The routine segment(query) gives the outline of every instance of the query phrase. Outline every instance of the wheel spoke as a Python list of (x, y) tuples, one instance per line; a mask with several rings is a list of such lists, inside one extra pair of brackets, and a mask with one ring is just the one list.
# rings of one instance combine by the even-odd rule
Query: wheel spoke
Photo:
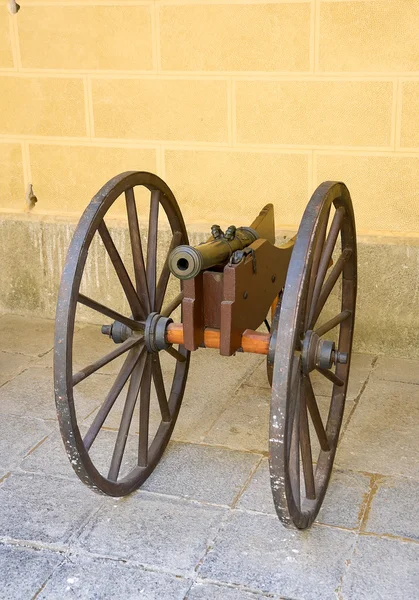
[(139, 436), (139, 441), (138, 464), (142, 467), (146, 467), (148, 463), (148, 448), (149, 426), (149, 413), (150, 403), (151, 381), (152, 373), (151, 364), (151, 357), (147, 356), (141, 388), (140, 395), (140, 413)]
[(168, 405), (166, 392), (165, 389), (162, 372), (160, 360), (158, 353), (157, 353), (152, 356), (152, 370), (154, 385), (156, 392), (163, 422), (170, 422), (171, 418), (170, 410)]
[(174, 248), (176, 248), (180, 243), (182, 236), (181, 232), (174, 232), (172, 239), (165, 262), (158, 281), (156, 295), (156, 311), (160, 312), (161, 310), (169, 279), (170, 275), (170, 271), (168, 261), (170, 255)]
[(319, 368), (321, 367), (316, 367), (316, 369), (319, 373), (325, 377), (333, 383), (340, 387), (344, 385), (344, 381), (341, 379), (330, 370)]
[(314, 331), (320, 337), (329, 331), (348, 318), (352, 314), (350, 310), (345, 310), (340, 313), (331, 319)]
[(115, 311), (84, 295), (79, 293), (78, 297), (78, 301), (88, 307), (116, 321), (118, 321), (124, 324), (131, 329), (135, 331), (144, 331), (144, 324), (140, 322), (126, 317)]
[(107, 228), (103, 220), (99, 225), (98, 230), (109, 256), (114, 266), (116, 272), (124, 291), (135, 319), (140, 319), (145, 316), (142, 311), (141, 303), (119, 254)]
[(307, 406), (309, 410), (312, 421), (320, 444), (321, 449), (324, 451), (329, 451), (330, 449), (329, 443), (327, 437), (314, 393), (312, 385), (310, 378), (307, 376), (304, 377), (304, 381), (306, 393), (305, 397)]
[(157, 251), (158, 221), (160, 190), (153, 190), (151, 194), (149, 224), (147, 246), (147, 266), (146, 270), (147, 274), (147, 280), (150, 302), (151, 311), (154, 311), (156, 306), (156, 273)]
[(164, 317), (169, 317), (174, 311), (181, 303), (183, 299), (183, 291), (182, 291), (161, 311), (161, 315)]
[(166, 352), (178, 361), (182, 362), (186, 361), (186, 357), (173, 347), (174, 346), (170, 346), (164, 350), (166, 351)]
[(117, 481), (127, 440), (132, 418), (140, 387), (144, 371), (144, 367), (147, 356), (144, 346), (140, 357), (132, 373), (121, 419), (120, 428), (119, 428), (108, 475), (108, 479), (112, 481)]
[(328, 278), (322, 287), (314, 313), (313, 318), (313, 322), (316, 322), (328, 298), (344, 268), (345, 264), (352, 254), (352, 249), (346, 248), (342, 253), (333, 268)]
[(142, 348), (133, 348), (130, 351), (108, 394), (105, 399), (83, 440), (86, 450), (89, 450), (92, 444), (96, 438), (112, 407), (117, 399), (125, 384), (132, 372), (139, 358)]
[(144, 259), (142, 248), (138, 217), (135, 200), (134, 191), (131, 187), (125, 193), (127, 211), (130, 237), (132, 250), (136, 286), (136, 290), (142, 305), (144, 318), (150, 311), (150, 304)]
[(300, 445), (300, 401), (301, 397), (300, 388), (301, 376), (299, 372), (296, 392), (295, 393), (295, 406), (294, 415), (292, 421), (292, 427), (290, 444), (289, 463), (290, 481), (293, 495), (296, 506), (300, 511), (300, 453), (299, 449)]
[(74, 386), (107, 364), (123, 354), (136, 345), (143, 341), (143, 337), (134, 337), (128, 339), (113, 350), (95, 362), (85, 367), (73, 375), (73, 386)]
[(310, 309), (308, 323), (308, 329), (312, 329), (314, 324), (313, 319), (314, 314), (323, 283), (327, 272), (336, 242), (338, 236), (340, 231), (345, 212), (345, 207), (339, 207), (336, 211), (329, 231), (319, 263)]
[(312, 303), (313, 293), (318, 271), (319, 263), (323, 249), (325, 240), (330, 211), (330, 206), (320, 230), (318, 241), (314, 251), (312, 266), (310, 276), (309, 286), (307, 298), (306, 309), (306, 314), (305, 327), (307, 330), (310, 308)]
[(308, 419), (306, 399), (305, 397), (306, 393), (303, 385), (301, 386), (300, 403), (300, 446), (303, 469), (305, 485), (306, 497), (310, 499), (315, 499), (315, 487), (312, 460), (312, 455)]

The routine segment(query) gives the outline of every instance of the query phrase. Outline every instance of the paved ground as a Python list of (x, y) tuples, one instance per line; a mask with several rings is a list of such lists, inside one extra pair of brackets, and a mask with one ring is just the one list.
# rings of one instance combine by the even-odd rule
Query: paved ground
[[(15, 600), (83, 598), (87, 600), (110, 598), (160, 600), (253, 600), (267, 598), (301, 600), (412, 600), (419, 597), (419, 362), (366, 355), (355, 356), (343, 433), (333, 479), (317, 523), (307, 532), (285, 530), (274, 515), (267, 469), (267, 426), (270, 395), (260, 357), (242, 355), (226, 360), (209, 350), (194, 353), (185, 399), (171, 444), (162, 462), (142, 490), (123, 500), (101, 497), (83, 486), (72, 472), (58, 434), (53, 400), (51, 358), (53, 323), (3, 315), (0, 320), (0, 599)], [(110, 369), (98, 376), (79, 401), (87, 421), (98, 405), (98, 384), (113, 377)], [(88, 326), (80, 331), (88, 346), (94, 347), (98, 329)]]

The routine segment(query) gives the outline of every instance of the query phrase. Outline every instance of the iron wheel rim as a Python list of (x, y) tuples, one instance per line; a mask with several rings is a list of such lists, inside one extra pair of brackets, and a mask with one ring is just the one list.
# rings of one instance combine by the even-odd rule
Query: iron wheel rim
[[(327, 489), (339, 437), (345, 403), (351, 357), (356, 298), (356, 234), (352, 204), (348, 190), (343, 183), (325, 182), (317, 188), (310, 201), (303, 216), (290, 262), (281, 306), (280, 321), (276, 343), (270, 421), (270, 472), (272, 493), (277, 514), (285, 526), (303, 529), (311, 525), (319, 511)], [(342, 311), (349, 311), (350, 315), (339, 323), (339, 350), (348, 354), (348, 364), (337, 364), (336, 375), (344, 381), (343, 386), (333, 386), (329, 415), (325, 429), (330, 447), (329, 451), (320, 450), (314, 474), (315, 499), (306, 498), (300, 502), (301, 484), (297, 485), (295, 479), (290, 474), (291, 446), (293, 432), (295, 428), (294, 418), (298, 421), (298, 431), (301, 423), (300, 401), (301, 397), (308, 398), (308, 387), (301, 394), (301, 387), (297, 392), (291, 388), (296, 381), (308, 386), (307, 378), (302, 372), (301, 357), (296, 350), (301, 344), (299, 337), (307, 319), (307, 297), (310, 292), (310, 278), (316, 246), (320, 247), (320, 238), (326, 234), (326, 226), (331, 206), (344, 212), (340, 234), (342, 250), (351, 247), (351, 255), (344, 265), (341, 276), (342, 290)], [(301, 480), (300, 461), (294, 458), (295, 473)], [(300, 440), (294, 446), (294, 457), (301, 452)], [(320, 260), (326, 244), (323, 237), (320, 254)]]
[(54, 387), (58, 419), (65, 447), (74, 471), (83, 482), (94, 490), (113, 496), (121, 496), (129, 494), (140, 486), (152, 472), (159, 461), (168, 443), (177, 419), (183, 397), (189, 367), (190, 353), (181, 346), (179, 350), (186, 360), (177, 363), (168, 401), (171, 417), (170, 423), (161, 423), (148, 451), (150, 459), (146, 467), (135, 466), (124, 478), (117, 482), (111, 481), (100, 473), (92, 461), (84, 445), (78, 422), (74, 403), (72, 362), (74, 327), (81, 280), (87, 257), (88, 251), (94, 235), (109, 209), (116, 199), (129, 190), (141, 185), (151, 192), (159, 191), (159, 202), (165, 211), (173, 233), (180, 232), (180, 243), (188, 244), (188, 238), (182, 215), (172, 192), (162, 179), (150, 173), (133, 171), (120, 174), (113, 178), (102, 187), (89, 204), (83, 214), (76, 229), (69, 248), (62, 276), (57, 303), (54, 354)]

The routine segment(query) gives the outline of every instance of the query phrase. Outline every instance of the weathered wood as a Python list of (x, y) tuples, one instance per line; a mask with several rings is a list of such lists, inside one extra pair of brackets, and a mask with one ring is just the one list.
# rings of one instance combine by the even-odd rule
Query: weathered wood
[(184, 345), (187, 350), (195, 350), (203, 343), (204, 337), (204, 305), (203, 282), (203, 273), (201, 272), (195, 278), (183, 281), (183, 285), (182, 318), (184, 326)]
[[(254, 353), (263, 355), (267, 355), (269, 346), (270, 334), (259, 332), (248, 329), (244, 331), (241, 340), (241, 344), (238, 350), (249, 353)], [(166, 332), (166, 338), (168, 343), (173, 344), (179, 344), (184, 345), (184, 328), (182, 324), (173, 323), (168, 325)], [(204, 331), (204, 337), (202, 347), (219, 349), (220, 347), (220, 330), (207, 327)]]
[(234, 354), (240, 347), (242, 334), (247, 329), (256, 330), (263, 322), (273, 302), (285, 284), (286, 275), (294, 243), (291, 241), (280, 247), (275, 246), (265, 239), (259, 239), (249, 246), (250, 253), (239, 264), (227, 265), (224, 269), (224, 283), (223, 300), (221, 304), (221, 337), (220, 354), (227, 356)]

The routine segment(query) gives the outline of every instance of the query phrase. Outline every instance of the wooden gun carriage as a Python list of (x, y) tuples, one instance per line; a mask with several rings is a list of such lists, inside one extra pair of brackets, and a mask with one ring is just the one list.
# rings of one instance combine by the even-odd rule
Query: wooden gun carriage
[[(356, 238), (353, 211), (349, 193), (344, 183), (326, 182), (319, 186), (309, 201), (296, 237), (276, 247), (273, 205), (267, 204), (249, 227), (230, 227), (224, 232), (216, 224), (208, 241), (191, 248), (180, 209), (169, 187), (157, 176), (143, 172), (126, 172), (110, 180), (90, 202), (80, 221), (68, 251), (59, 293), (56, 320), (54, 373), (56, 402), (61, 431), (72, 466), (81, 480), (93, 489), (112, 496), (125, 496), (138, 488), (156, 467), (172, 434), (184, 394), (191, 351), (206, 347), (219, 349), (221, 355), (230, 356), (238, 352), (251, 352), (266, 356), (267, 376), (272, 387), (269, 433), (269, 457), (272, 494), (278, 516), (285, 525), (306, 528), (313, 522), (322, 504), (333, 465), (343, 415), (349, 375), (356, 300)], [(114, 268), (129, 307), (125, 314), (83, 294), (79, 289), (94, 236), (100, 240)], [(101, 328), (109, 338), (109, 352), (77, 372), (73, 371), (73, 344), (77, 306), (86, 306), (112, 321)], [(74, 387), (119, 357), (126, 359), (88, 426), (84, 431), (74, 403)], [(125, 201), (131, 250), (133, 277), (118, 251), (105, 220), (119, 196)], [(103, 467), (104, 457), (92, 451), (122, 390), (127, 390), (113, 448), (107, 466)], [(135, 195), (141, 187), (150, 191), (147, 243), (142, 240)], [(166, 214), (172, 236), (167, 256), (158, 270), (159, 215)], [(138, 448), (125, 475), (120, 474), (135, 409), (138, 413), (136, 437)], [(313, 386), (314, 377), (331, 384), (319, 397)], [(324, 318), (324, 307), (333, 295), (340, 307)], [(166, 374), (161, 354), (169, 355), (174, 364), (173, 375)], [(151, 401), (158, 407), (158, 424), (150, 429)], [(180, 292), (169, 294), (169, 281), (174, 274)], [(177, 323), (170, 317), (176, 312), (182, 315)], [(268, 331), (259, 331), (266, 324)]]

